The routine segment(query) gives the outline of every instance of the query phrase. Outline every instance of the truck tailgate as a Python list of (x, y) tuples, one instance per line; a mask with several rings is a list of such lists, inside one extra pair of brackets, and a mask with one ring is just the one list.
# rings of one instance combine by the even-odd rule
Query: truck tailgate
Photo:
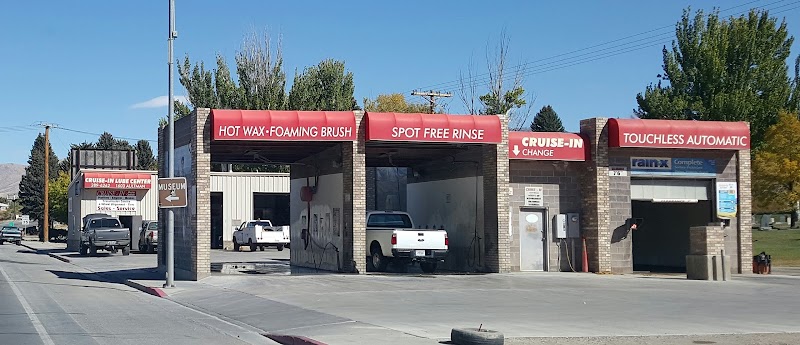
[(105, 229), (94, 229), (96, 240), (101, 241), (107, 241), (118, 240), (116, 241), (125, 240), (129, 240), (130, 236), (128, 228), (107, 228)]
[(401, 231), (399, 230), (395, 232), (397, 236), (397, 243), (395, 248), (402, 249), (431, 249), (444, 250), (448, 248), (446, 244), (446, 231), (432, 230), (426, 230), (406, 229)]

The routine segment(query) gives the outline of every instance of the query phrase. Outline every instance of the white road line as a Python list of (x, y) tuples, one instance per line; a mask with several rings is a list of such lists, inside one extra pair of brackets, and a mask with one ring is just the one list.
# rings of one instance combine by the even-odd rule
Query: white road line
[(44, 327), (38, 318), (29, 304), (20, 291), (7, 274), (4, 269), (0, 265), (0, 272), (6, 280), (14, 293), (25, 310), (28, 316), (36, 330), (40, 338), (45, 345), (56, 345), (49, 336), (46, 331)]

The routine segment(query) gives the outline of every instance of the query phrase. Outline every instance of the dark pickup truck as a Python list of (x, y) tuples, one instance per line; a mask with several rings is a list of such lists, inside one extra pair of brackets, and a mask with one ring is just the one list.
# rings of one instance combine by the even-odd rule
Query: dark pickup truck
[(123, 228), (119, 220), (115, 217), (104, 215), (99, 216), (87, 216), (84, 220), (85, 226), (81, 233), (81, 240), (80, 253), (83, 255), (88, 255), (92, 256), (96, 255), (98, 249), (107, 250), (114, 254), (121, 249), (123, 255), (130, 255), (130, 229)]
[(0, 246), (6, 242), (12, 242), (18, 245), (21, 243), (22, 235), (20, 229), (16, 227), (10, 226), (4, 226), (0, 231)]

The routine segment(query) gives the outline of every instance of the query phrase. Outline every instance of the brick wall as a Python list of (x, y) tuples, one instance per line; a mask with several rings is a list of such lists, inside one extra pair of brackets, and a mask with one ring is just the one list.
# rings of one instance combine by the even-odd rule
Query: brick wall
[(724, 232), (721, 226), (699, 226), (695, 227), (691, 227), (689, 235), (690, 241), (689, 247), (690, 251), (689, 255), (719, 255), (721, 251), (725, 246)]
[(580, 121), (580, 131), (585, 137), (590, 148), (589, 163), (585, 173), (581, 175), (582, 212), (581, 217), (582, 236), (585, 237), (588, 260), (588, 270), (594, 272), (610, 272), (612, 268), (610, 214), (610, 182), (608, 174), (608, 132), (606, 128), (607, 118), (594, 118)]
[(511, 160), (509, 164), (511, 196), (509, 198), (509, 204), (512, 233), (510, 241), (510, 253), (511, 271), (520, 271), (520, 233), (519, 220), (520, 208), (524, 206), (525, 187), (542, 186), (544, 194), (544, 205), (548, 211), (546, 234), (549, 251), (547, 266), (547, 271), (571, 271), (570, 262), (576, 271), (580, 271), (581, 243), (578, 239), (566, 239), (562, 240), (555, 238), (555, 216), (560, 213), (581, 213), (580, 175), (586, 168), (584, 162), (540, 161)]
[(738, 251), (731, 251), (726, 249), (726, 254), (731, 255), (736, 254), (737, 258), (733, 260), (739, 266), (734, 268), (737, 273), (744, 274), (752, 273), (752, 258), (753, 254), (752, 245), (752, 217), (751, 219), (752, 207), (751, 174), (751, 153), (748, 149), (737, 152), (738, 191), (739, 207), (738, 214), (737, 243)]

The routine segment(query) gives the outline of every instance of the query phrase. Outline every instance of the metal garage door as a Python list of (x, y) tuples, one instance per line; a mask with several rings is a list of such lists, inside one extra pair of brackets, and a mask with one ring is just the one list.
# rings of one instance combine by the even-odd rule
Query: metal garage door
[(663, 202), (675, 201), (676, 202), (686, 202), (696, 200), (698, 201), (709, 200), (710, 193), (709, 192), (710, 180), (669, 179), (631, 179), (631, 200), (637, 200)]

